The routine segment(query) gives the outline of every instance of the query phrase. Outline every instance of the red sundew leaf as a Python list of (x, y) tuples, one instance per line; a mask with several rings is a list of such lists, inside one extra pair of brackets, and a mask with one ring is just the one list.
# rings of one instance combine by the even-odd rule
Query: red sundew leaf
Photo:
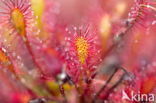
[(144, 27), (146, 28), (152, 25), (153, 20), (155, 19), (154, 14), (155, 16), (155, 4), (152, 4), (156, 1), (152, 0), (135, 0), (135, 2), (132, 8), (131, 9), (130, 13), (129, 14), (128, 20), (131, 25), (141, 25), (139, 26)]
[[(43, 46), (43, 45), (37, 36), (38, 32), (36, 27), (34, 26), (35, 22), (33, 16), (32, 11), (30, 8), (30, 1), (28, 0), (18, 0), (14, 2), (11, 1), (11, 0), (8, 0), (4, 1), (0, 1), (3, 5), (0, 6), (0, 9), (8, 14), (5, 17), (4, 13), (0, 13), (0, 18), (1, 20), (0, 25), (5, 27), (4, 31), (1, 27), (1, 32), (5, 35), (1, 35), (1, 41), (7, 49), (11, 56), (12, 61), (13, 61), (16, 68), (19, 68), (15, 71), (23, 71), (22, 69), (26, 70), (27, 73), (31, 73), (31, 71), (33, 71), (42, 75), (49, 75), (52, 77), (61, 71), (61, 63), (58, 63), (58, 61), (54, 55), (51, 55), (45, 52)], [(9, 7), (8, 9), (4, 9), (3, 7), (7, 7), (8, 5)], [(40, 70), (39, 71), (34, 69), (38, 68)], [(12, 46), (10, 47), (8, 49), (8, 46)], [(36, 53), (39, 52), (41, 53)]]
[(29, 0), (18, 0), (14, 1), (10, 0), (1, 0), (0, 3), (0, 8), (2, 12), (0, 14), (0, 25), (6, 27), (8, 29), (12, 29), (12, 33), (14, 32), (18, 32), (21, 36), (25, 37), (27, 33), (28, 33), (27, 28), (31, 26), (29, 24), (32, 18), (32, 12), (30, 8), (30, 4)]
[[(4, 35), (2, 43), (4, 43), (5, 40), (10, 41), (10, 45), (12, 41), (13, 45), (14, 43), (14, 48), (13, 46), (11, 51), (11, 49), (10, 48), (9, 52), (14, 52), (16, 46), (18, 47), (19, 45), (15, 43), (16, 42), (12, 40), (18, 38), (18, 42), (22, 42), (22, 43), (20, 46), (22, 46), (27, 49), (26, 52), (28, 52), (29, 57), (28, 55), (29, 60), (31, 58), (32, 65), (35, 65), (35, 67), (30, 67), (32, 68), (36, 68), (41, 69), (40, 65), (36, 62), (36, 60), (34, 56), (34, 52), (32, 50), (31, 44), (29, 40), (31, 38), (38, 34), (38, 31), (36, 27), (35, 28), (35, 23), (32, 11), (30, 7), (31, 7), (30, 2), (29, 0), (18, 0), (14, 1), (10, 0), (4, 0), (6, 1), (1, 0), (0, 3), (1, 3), (0, 8), (3, 12), (10, 13), (5, 15), (2, 13), (0, 13), (0, 25), (4, 27), (6, 29), (4, 30), (1, 28), (2, 33), (8, 35), (5, 37)], [(22, 53), (18, 49), (15, 54), (21, 56), (17, 53), (19, 52)], [(6, 42), (5, 44), (6, 48), (8, 45)], [(5, 9), (5, 7), (8, 7), (8, 9)], [(11, 40), (8, 39), (10, 38)], [(23, 57), (22, 59), (24, 60)], [(23, 43), (24, 42), (24, 45)]]
[(98, 35), (96, 35), (96, 31), (92, 31), (92, 28), (90, 27), (85, 28), (87, 29), (80, 28), (76, 28), (75, 26), (75, 30), (70, 32), (71, 31), (67, 31), (68, 33), (66, 39), (65, 50), (63, 54), (64, 54), (64, 58), (65, 62), (67, 65), (66, 71), (67, 71), (74, 81), (79, 79), (79, 75), (82, 75), (82, 78), (87, 78), (91, 77), (92, 71), (95, 71), (97, 66), (100, 62), (100, 47)]

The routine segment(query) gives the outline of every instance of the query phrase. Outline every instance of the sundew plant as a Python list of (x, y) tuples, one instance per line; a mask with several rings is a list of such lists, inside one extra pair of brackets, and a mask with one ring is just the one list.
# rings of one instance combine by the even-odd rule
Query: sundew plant
[(0, 91), (0, 103), (156, 103), (156, 0), (0, 0)]

